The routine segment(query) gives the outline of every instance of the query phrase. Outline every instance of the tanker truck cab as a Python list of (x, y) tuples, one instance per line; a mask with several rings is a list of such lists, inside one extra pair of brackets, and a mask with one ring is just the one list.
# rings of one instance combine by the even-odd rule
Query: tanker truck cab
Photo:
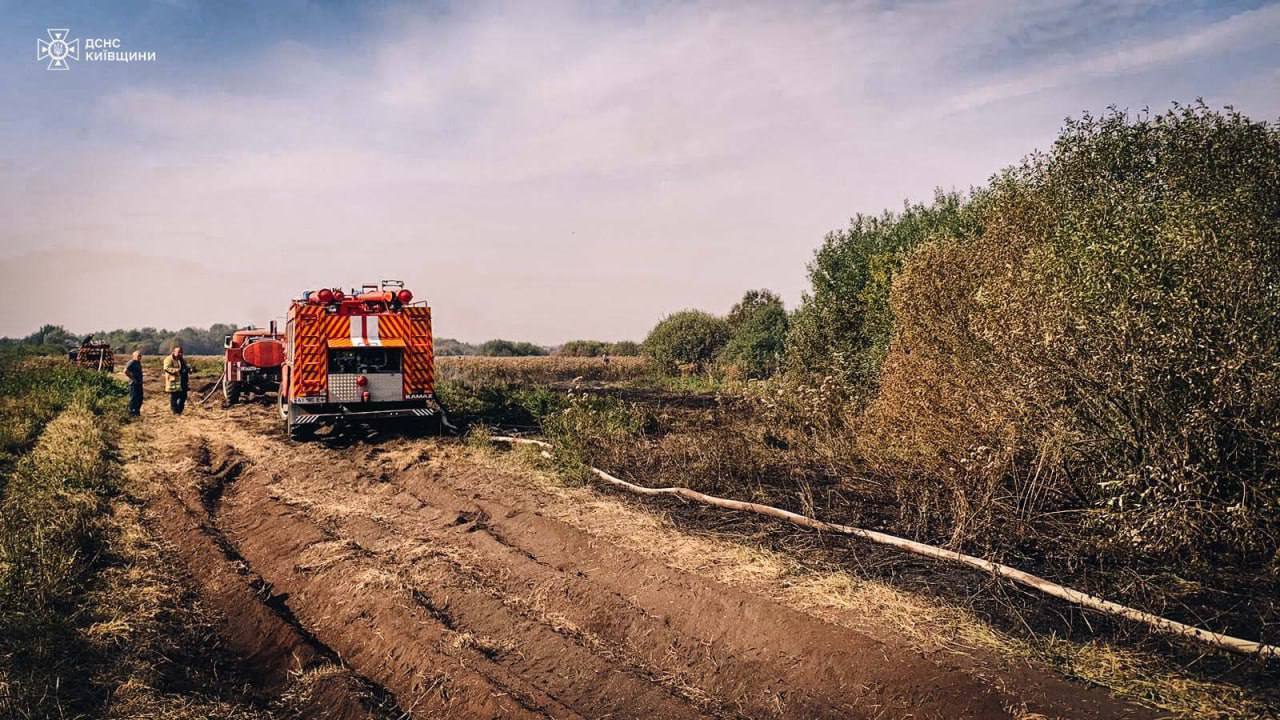
[(299, 438), (320, 427), (362, 422), (401, 419), (422, 430), (439, 430), (443, 415), (434, 395), (434, 367), (430, 308), (397, 281), (386, 281), (347, 293), (337, 287), (305, 292), (290, 305), (285, 332), (285, 355), (279, 408), (290, 437)]

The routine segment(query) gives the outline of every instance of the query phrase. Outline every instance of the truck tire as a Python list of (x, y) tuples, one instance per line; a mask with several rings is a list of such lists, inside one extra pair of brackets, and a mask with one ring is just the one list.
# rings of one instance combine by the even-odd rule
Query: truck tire
[(420, 437), (439, 436), (443, 435), (442, 415), (434, 412), (431, 416), (414, 416), (408, 420), (408, 433), (414, 437)]
[(242, 391), (241, 383), (235, 382), (224, 382), (224, 397), (229, 405), (234, 405), (239, 401)]
[(298, 441), (310, 439), (314, 434), (314, 425), (308, 424), (302, 424), (298, 422), (298, 414), (294, 406), (291, 403), (288, 407), (285, 419), (287, 435), (292, 440)]
[(277, 396), (277, 405), (281, 419), (287, 421), (288, 417), (288, 402), (284, 391), (288, 377), (287, 372), (282, 371), (281, 379), (279, 389)]

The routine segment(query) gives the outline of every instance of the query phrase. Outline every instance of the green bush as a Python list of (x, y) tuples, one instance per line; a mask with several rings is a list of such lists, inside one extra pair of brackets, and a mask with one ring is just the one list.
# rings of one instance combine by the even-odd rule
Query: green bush
[(643, 348), (638, 342), (629, 341), (620, 341), (609, 344), (607, 352), (611, 355), (625, 357), (631, 357), (643, 355)]
[(479, 350), (476, 346), (451, 338), (434, 338), (433, 343), (433, 351), (436, 356), (458, 356), (475, 355), (479, 354)]
[(650, 332), (643, 345), (644, 351), (662, 371), (670, 373), (686, 368), (696, 371), (704, 370), (722, 349), (729, 338), (729, 325), (727, 321), (704, 312), (695, 310), (685, 310), (671, 315), (660, 321)]
[(888, 300), (894, 276), (911, 250), (932, 237), (970, 237), (980, 230), (979, 214), (975, 211), (981, 204), (981, 195), (966, 198), (957, 193), (938, 193), (931, 204), (906, 205), (900, 213), (886, 212), (878, 217), (857, 214), (848, 229), (828, 234), (809, 266), (810, 289), (791, 320), (785, 359), (790, 370), (809, 377), (833, 376), (855, 388), (872, 390), (888, 346), (894, 323)]
[(720, 362), (740, 370), (748, 378), (764, 378), (774, 374), (783, 362), (788, 325), (788, 317), (781, 299), (769, 290), (750, 290), (732, 309), (726, 319), (729, 326), (730, 336), (720, 355)]
[(654, 420), (637, 406), (609, 396), (569, 393), (563, 406), (542, 416), (541, 428), (545, 436), (556, 448), (555, 458), (560, 468), (572, 478), (582, 480), (587, 478), (588, 466), (617, 467), (616, 460), (621, 448), (630, 448), (640, 441)]
[(527, 342), (512, 341), (500, 339), (494, 339), (482, 343), (478, 349), (478, 354), (483, 356), (504, 357), (519, 357), (548, 355), (547, 350), (540, 346)]
[(898, 477), (902, 505), (963, 541), (1019, 519), (1032, 523), (1053, 516), (1078, 518), (1100, 542), (1153, 556), (1253, 565), (1275, 561), (1280, 542), (1280, 260), (1280, 130), (1232, 112), (1214, 113), (1202, 105), (1136, 121), (1119, 112), (1069, 122), (1049, 153), (1035, 155), (998, 176), (979, 210), (981, 234), (962, 232), (924, 244), (912, 255), (893, 283), (892, 316), (896, 327), (876, 399), (868, 410), (864, 448), (875, 466)]
[(486, 425), (508, 427), (536, 427), (542, 417), (558, 409), (563, 403), (561, 396), (541, 386), (526, 387), (504, 382), (471, 382), (463, 380), (444, 380), (436, 384), (436, 395), (447, 410), (451, 421), (463, 427), (474, 425)]
[(608, 352), (609, 346), (604, 342), (592, 340), (572, 340), (565, 343), (558, 348), (555, 354), (563, 356), (576, 357), (595, 357), (604, 355)]

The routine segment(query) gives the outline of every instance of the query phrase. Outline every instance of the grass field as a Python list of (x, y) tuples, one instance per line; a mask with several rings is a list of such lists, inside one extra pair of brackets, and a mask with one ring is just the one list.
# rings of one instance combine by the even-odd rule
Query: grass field
[(644, 357), (610, 357), (607, 362), (601, 357), (566, 357), (552, 356), (512, 357), (452, 356), (436, 358), (437, 380), (477, 383), (493, 382), (516, 383), (554, 383), (578, 381), (622, 381), (633, 380), (652, 374), (651, 366)]

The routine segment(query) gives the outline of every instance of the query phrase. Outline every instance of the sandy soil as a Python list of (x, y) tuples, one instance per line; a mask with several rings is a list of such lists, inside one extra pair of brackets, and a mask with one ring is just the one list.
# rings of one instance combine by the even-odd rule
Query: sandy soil
[[(852, 628), (727, 584), (592, 530), (593, 522), (566, 522), (574, 494), (547, 492), (516, 471), (502, 470), (449, 440), (409, 438), (392, 434), (297, 443), (286, 440), (272, 405), (222, 407), (218, 396), (201, 406), (194, 392), (187, 416), (172, 418), (157, 386), (152, 385), (142, 420), (147, 446), (135, 462), (134, 475), (151, 486), (148, 522), (174, 546), (202, 596), (222, 613), (224, 639), (256, 672), (266, 694), (293, 673), (340, 664), (341, 672), (327, 672), (315, 716), (342, 717), (403, 713), (413, 717), (692, 718), (1002, 718), (1009, 717), (1148, 718), (1150, 712), (1025, 666), (993, 681), (943, 653), (926, 653), (872, 618)], [(652, 523), (646, 531), (666, 534), (653, 546), (682, 544), (679, 529)], [(578, 504), (574, 515), (592, 512)]]

